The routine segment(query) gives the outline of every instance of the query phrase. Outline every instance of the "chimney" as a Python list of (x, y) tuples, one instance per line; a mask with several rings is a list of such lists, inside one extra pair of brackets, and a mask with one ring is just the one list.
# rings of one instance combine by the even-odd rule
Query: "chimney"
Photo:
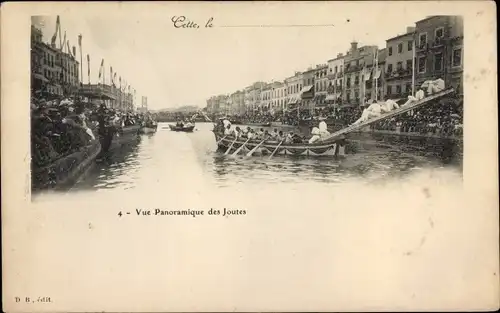
[(337, 58), (339, 58), (343, 57), (343, 53), (338, 53), (337, 56)]
[(406, 28), (406, 33), (410, 33), (414, 32), (416, 28), (412, 26)]
[(351, 52), (354, 52), (357, 48), (358, 43), (356, 41), (352, 41), (354, 42), (351, 42)]

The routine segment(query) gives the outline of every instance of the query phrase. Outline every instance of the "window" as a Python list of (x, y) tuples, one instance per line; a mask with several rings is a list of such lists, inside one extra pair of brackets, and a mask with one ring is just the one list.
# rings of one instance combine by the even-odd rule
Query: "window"
[(418, 60), (418, 72), (421, 73), (425, 73), (426, 63), (426, 56), (420, 56)]
[(338, 68), (339, 67), (335, 66), (335, 70), (334, 73), (337, 73)]
[(347, 88), (348, 87), (350, 87), (350, 83), (351, 83), (349, 76), (346, 81)]
[(421, 33), (419, 36), (419, 47), (422, 48), (427, 44), (427, 33)]
[(412, 60), (410, 59), (406, 61), (406, 69), (411, 70), (412, 70)]
[(436, 53), (434, 57), (434, 70), (437, 71), (442, 71), (443, 69), (443, 54), (441, 53)]
[(393, 86), (387, 86), (387, 95), (391, 95), (392, 93), (392, 88), (391, 87)]
[(396, 88), (396, 94), (399, 95), (401, 94), (401, 85), (397, 85)]
[(356, 90), (355, 95), (355, 99), (359, 99), (359, 94)]
[(388, 55), (391, 56), (392, 56), (392, 47), (389, 47), (388, 50)]
[(388, 64), (387, 71), (388, 73), (392, 73), (393, 69), (393, 68), (392, 64)]
[(404, 44), (400, 43), (398, 45), (398, 53), (402, 53), (403, 51), (403, 45)]
[(458, 67), (462, 65), (462, 48), (460, 47), (456, 47), (458, 48), (453, 48), (452, 59), (452, 66), (454, 67)]
[(408, 51), (412, 51), (413, 49), (413, 41), (411, 40), (407, 42), (407, 49)]
[(444, 28), (442, 27), (440, 27), (436, 29), (435, 32), (435, 36), (436, 38), (440, 38), (444, 37)]
[(398, 72), (400, 70), (402, 70), (402, 62), (397, 62), (397, 68)]

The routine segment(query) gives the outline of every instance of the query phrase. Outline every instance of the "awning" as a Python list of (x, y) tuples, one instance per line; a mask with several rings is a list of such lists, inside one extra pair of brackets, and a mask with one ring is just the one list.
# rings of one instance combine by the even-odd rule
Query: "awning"
[(38, 79), (44, 82), (48, 82), (49, 80), (44, 76), (41, 74), (35, 73), (33, 74), (34, 78)]
[(334, 100), (338, 97), (337, 96), (336, 94), (328, 94), (325, 99), (325, 100), (329, 101)]
[(299, 98), (299, 96), (292, 96), (289, 100), (287, 104), (296, 104), (298, 102)]
[(374, 75), (374, 79), (379, 79), (380, 78), (381, 70), (377, 69)]
[(310, 86), (305, 86), (302, 88), (301, 93), (303, 93), (308, 92), (312, 89), (313, 85), (308, 85)]

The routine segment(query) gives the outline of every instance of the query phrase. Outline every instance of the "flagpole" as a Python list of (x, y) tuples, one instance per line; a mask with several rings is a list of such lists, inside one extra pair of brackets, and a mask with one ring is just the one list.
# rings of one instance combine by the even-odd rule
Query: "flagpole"
[(81, 73), (80, 74), (81, 78), (81, 82), (83, 85), (83, 64), (82, 47), (82, 36), (80, 33), (79, 38), (79, 42), (80, 58), (80, 68)]
[(378, 48), (375, 55), (375, 102), (378, 102), (378, 78), (377, 74), (378, 70)]
[(412, 65), (412, 95), (414, 98), (415, 94), (415, 67), (416, 59), (415, 50), (416, 46), (415, 43), (415, 39), (414, 37), (413, 41)]

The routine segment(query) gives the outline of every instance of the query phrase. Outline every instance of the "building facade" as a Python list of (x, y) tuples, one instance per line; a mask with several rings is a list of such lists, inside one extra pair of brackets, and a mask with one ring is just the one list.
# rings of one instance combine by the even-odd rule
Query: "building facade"
[(441, 78), (445, 81), (445, 85), (453, 87), (461, 96), (463, 93), (463, 37), (464, 33), (463, 26), (463, 18), (459, 16), (433, 16), (416, 22), (415, 36), (417, 65), (416, 72), (416, 87), (420, 86), (425, 80)]
[(384, 78), (386, 82), (386, 95), (390, 98), (404, 98), (412, 94), (413, 64), (414, 52), (414, 47), (415, 27), (408, 27), (405, 34), (400, 35), (386, 40), (386, 46), (387, 52)]
[(314, 91), (315, 79), (316, 69), (311, 67), (307, 71), (303, 72), (302, 79), (302, 84), (303, 86), (300, 92), (301, 101), (300, 105), (301, 109), (307, 109), (312, 112), (314, 109)]
[(79, 76), (79, 63), (74, 56), (46, 43), (42, 42), (43, 34), (41, 30), (32, 25), (31, 28), (31, 88), (32, 92), (37, 94), (42, 97), (50, 98), (54, 98), (73, 95), (77, 92), (80, 85)]
[(352, 42), (350, 50), (347, 53), (344, 59), (344, 71), (345, 81), (343, 99), (344, 103), (351, 106), (357, 106), (364, 105), (366, 98), (368, 98), (369, 93), (366, 89), (366, 84), (365, 86), (367, 71), (367, 66), (373, 61), (378, 50), (378, 46), (366, 46), (358, 47), (358, 42)]
[(302, 88), (303, 78), (302, 79), (303, 74), (300, 72), (296, 72), (293, 76), (286, 78), (284, 82), (286, 90), (286, 99), (285, 110), (289, 110), (293, 109), (299, 105), (301, 101), (300, 92)]
[(286, 85), (282, 82), (273, 82), (271, 85), (271, 109), (274, 113), (283, 111), (285, 107), (286, 97)]
[(328, 82), (327, 95), (325, 99), (327, 104), (336, 106), (342, 104), (343, 81), (344, 63), (344, 55), (340, 52), (335, 59), (328, 60), (328, 75), (327, 73)]
[(238, 90), (230, 95), (231, 102), (231, 106), (229, 114), (234, 115), (239, 115), (244, 114), (245, 110), (245, 95), (244, 91), (240, 90)]
[(329, 80), (328, 77), (328, 64), (322, 64), (316, 66), (315, 78), (314, 91), (314, 99), (313, 103), (314, 107), (323, 107), (327, 105), (326, 99)]

